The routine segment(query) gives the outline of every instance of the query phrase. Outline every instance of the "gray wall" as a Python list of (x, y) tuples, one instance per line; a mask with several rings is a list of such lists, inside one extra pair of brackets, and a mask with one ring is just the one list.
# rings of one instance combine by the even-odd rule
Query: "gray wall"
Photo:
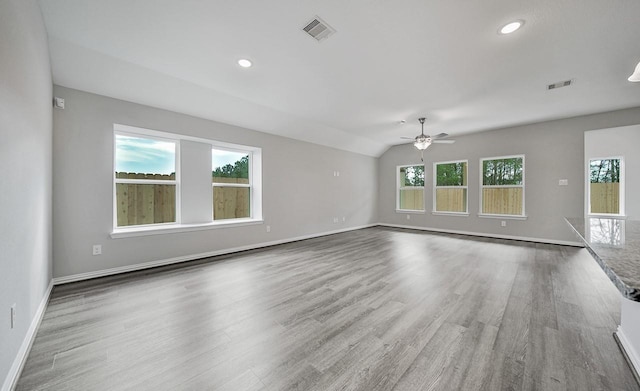
[[(0, 200), (0, 385), (4, 382), (37, 309), (45, 294), (51, 277), (51, 159), (52, 117), (51, 110), (52, 84), (46, 33), (39, 8), (33, 0), (0, 0), (0, 133), (2, 137), (0, 144), (0, 164), (2, 168)], [(17, 309), (16, 327), (10, 330), (10, 307), (14, 302)]]
[[(625, 169), (624, 187), (625, 198), (625, 214), (629, 219), (640, 220), (640, 187), (640, 125), (630, 126), (589, 131), (585, 133), (585, 175), (588, 175), (586, 168), (590, 159), (594, 158), (613, 157), (622, 156)], [(586, 206), (588, 202), (585, 194), (585, 215), (588, 212)], [(585, 176), (585, 185), (587, 182), (589, 176)]]
[[(392, 147), (381, 156), (379, 164), (379, 216), (382, 223), (414, 226), (446, 230), (462, 231), (492, 235), (504, 235), (553, 241), (577, 242), (562, 216), (584, 216), (584, 131), (640, 123), (640, 108), (630, 109), (521, 126), (456, 137), (456, 144), (434, 144), (425, 151), (425, 160), (427, 177), (425, 193), (426, 213), (411, 215), (411, 220), (406, 220), (406, 213), (395, 213), (396, 165), (420, 163), (419, 152), (410, 144)], [(507, 227), (501, 227), (500, 220), (477, 217), (479, 206), (479, 158), (515, 154), (525, 154), (526, 220), (507, 220)], [(468, 192), (469, 196), (469, 217), (461, 217), (432, 215), (432, 178), (433, 162), (468, 158), (469, 162)], [(558, 179), (568, 179), (568, 186), (558, 186)]]
[[(54, 111), (53, 173), (54, 193), (54, 277), (61, 277), (190, 255), (320, 233), (369, 224), (377, 222), (377, 159), (361, 155), (267, 134), (79, 91), (55, 86), (53, 94), (65, 98), (66, 109)], [(122, 124), (245, 145), (261, 147), (263, 159), (263, 216), (266, 224), (190, 232), (128, 238), (111, 239), (112, 223), (113, 123)], [(102, 256), (91, 256), (92, 244), (102, 244)], [(333, 217), (340, 217), (340, 223), (333, 223)], [(265, 225), (271, 225), (271, 233), (266, 232)], [(340, 177), (334, 177), (334, 171), (340, 171)]]

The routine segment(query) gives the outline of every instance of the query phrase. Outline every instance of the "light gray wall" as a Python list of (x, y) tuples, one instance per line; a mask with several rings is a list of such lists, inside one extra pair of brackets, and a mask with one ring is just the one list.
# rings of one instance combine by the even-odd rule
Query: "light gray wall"
[[(619, 156), (623, 157), (625, 172), (624, 184), (625, 202), (625, 213), (627, 218), (635, 220), (640, 219), (640, 185), (640, 125), (622, 127), (589, 131), (585, 133), (585, 160), (584, 164), (585, 182), (585, 186), (588, 182), (588, 173), (587, 169), (589, 160), (592, 158), (615, 157)], [(588, 201), (585, 195), (585, 213), (588, 212), (586, 207)]]
[[(425, 151), (425, 160), (427, 177), (425, 193), (426, 213), (411, 215), (411, 220), (406, 220), (406, 213), (395, 213), (396, 198), (395, 171), (397, 165), (420, 163), (419, 152), (410, 144), (392, 147), (381, 156), (379, 164), (379, 214), (381, 223), (417, 226), (437, 229), (463, 231), (491, 235), (506, 235), (544, 240), (576, 242), (576, 239), (562, 218), (584, 216), (584, 132), (589, 130), (636, 124), (640, 124), (640, 108), (617, 111), (552, 121), (479, 133), (457, 137), (455, 145), (435, 144)], [(525, 180), (526, 193), (525, 197), (527, 220), (507, 220), (507, 227), (500, 227), (500, 220), (477, 217), (479, 206), (479, 158), (515, 154), (524, 154), (526, 167)], [(432, 162), (469, 159), (468, 195), (470, 216), (466, 217), (440, 216), (432, 215)], [(558, 179), (568, 179), (568, 186), (558, 186)]]
[[(54, 111), (54, 276), (61, 277), (172, 258), (320, 233), (377, 222), (377, 159), (361, 155), (267, 134), (79, 91), (55, 86), (54, 95), (65, 98), (66, 109)], [(266, 224), (183, 233), (127, 238), (111, 239), (112, 223), (113, 123), (122, 124), (262, 148), (263, 178), (263, 214)], [(91, 256), (92, 244), (102, 244), (102, 256)], [(340, 223), (334, 223), (332, 217), (340, 217)], [(264, 229), (267, 224), (271, 226), (270, 234)], [(340, 171), (340, 177), (334, 176), (334, 171)]]
[[(46, 33), (39, 8), (33, 0), (0, 0), (0, 135), (0, 167), (2, 167), (0, 201), (0, 383), (4, 382), (51, 279), (51, 161), (52, 117), (51, 110), (52, 84)], [(15, 302), (17, 310), (16, 327), (10, 330), (10, 307)]]

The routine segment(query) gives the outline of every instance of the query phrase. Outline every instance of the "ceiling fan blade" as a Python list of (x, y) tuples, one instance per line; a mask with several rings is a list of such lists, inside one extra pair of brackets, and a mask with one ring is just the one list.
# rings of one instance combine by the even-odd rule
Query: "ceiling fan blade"
[(410, 137), (399, 137), (402, 139), (413, 140), (416, 138)]
[(439, 134), (438, 134), (434, 136), (432, 136), (432, 139), (436, 139), (448, 137), (449, 135), (446, 133), (441, 133)]
[(447, 139), (443, 140), (432, 140), (432, 143), (452, 144), (455, 143), (455, 140)]

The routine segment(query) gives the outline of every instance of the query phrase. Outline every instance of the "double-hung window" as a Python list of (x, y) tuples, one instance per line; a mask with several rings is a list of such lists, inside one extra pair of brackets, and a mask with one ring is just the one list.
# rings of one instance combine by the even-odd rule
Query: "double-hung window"
[(434, 163), (434, 195), (433, 208), (434, 212), (457, 214), (468, 214), (467, 196), (468, 192), (467, 183), (467, 177), (468, 163), (465, 159), (461, 161), (441, 162)]
[(510, 217), (525, 217), (525, 193), (525, 162), (524, 155), (518, 155), (516, 156), (509, 156), (489, 158), (484, 158), (480, 160), (481, 174), (481, 192), (480, 215), (490, 216), (492, 215)]
[(223, 149), (214, 147), (212, 150), (212, 176), (213, 198), (213, 219), (217, 220), (243, 218), (250, 218), (252, 215), (251, 207), (252, 189), (252, 153), (245, 151), (236, 151)]
[(589, 186), (588, 190), (589, 198), (589, 214), (606, 215), (624, 215), (624, 168), (623, 159), (619, 157), (613, 157), (611, 158), (598, 158), (589, 160)]
[(200, 230), (236, 225), (262, 224), (262, 200), (261, 148), (253, 147), (196, 137), (114, 124), (114, 218), (114, 227), (111, 237), (123, 237)]
[(176, 200), (178, 192), (177, 161), (178, 141), (169, 139), (123, 133), (117, 132), (115, 136), (115, 215), (115, 227), (136, 226), (154, 224), (173, 223), (177, 222), (177, 213)]
[(397, 193), (397, 202), (396, 209), (399, 211), (403, 211), (424, 212), (424, 194), (425, 176), (424, 165), (412, 165), (410, 166), (398, 166), (396, 171), (397, 175), (397, 184), (398, 188)]

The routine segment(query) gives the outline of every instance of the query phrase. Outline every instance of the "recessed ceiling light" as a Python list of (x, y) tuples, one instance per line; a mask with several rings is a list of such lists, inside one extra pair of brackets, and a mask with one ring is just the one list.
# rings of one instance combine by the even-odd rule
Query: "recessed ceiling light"
[(239, 61), (238, 59), (238, 63), (241, 67), (245, 68), (248, 68), (252, 66), (252, 62), (250, 60), (246, 59), (240, 59)]
[(524, 20), (517, 20), (507, 24), (500, 28), (499, 33), (504, 35), (512, 33), (516, 31), (521, 28), (524, 24)]

